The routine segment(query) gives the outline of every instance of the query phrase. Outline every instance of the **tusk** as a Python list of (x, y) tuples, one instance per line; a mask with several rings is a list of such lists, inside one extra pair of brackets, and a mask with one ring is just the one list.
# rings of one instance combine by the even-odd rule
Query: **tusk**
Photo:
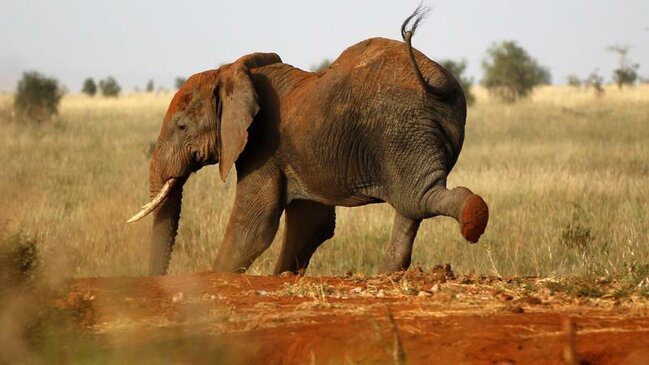
[(151, 212), (166, 199), (171, 189), (174, 185), (176, 181), (176, 178), (168, 179), (158, 194), (148, 203), (142, 207), (141, 211), (136, 214), (127, 221), (127, 223), (135, 222), (141, 219), (147, 215)]

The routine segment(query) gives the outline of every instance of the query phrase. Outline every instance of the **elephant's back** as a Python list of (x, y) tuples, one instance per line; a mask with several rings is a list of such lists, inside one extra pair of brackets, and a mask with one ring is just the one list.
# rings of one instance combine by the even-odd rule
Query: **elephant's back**
[[(327, 73), (342, 73), (347, 74), (355, 79), (355, 85), (373, 85), (376, 89), (381, 91), (394, 87), (411, 89), (416, 91), (423, 90), (416, 77), (409, 60), (406, 43), (384, 38), (377, 37), (362, 41), (346, 49), (332, 64)], [(434, 86), (443, 87), (447, 85), (452, 89), (457, 89), (459, 85), (453, 76), (444, 70), (442, 66), (433, 61), (417, 50), (413, 49), (417, 63), (424, 77)]]

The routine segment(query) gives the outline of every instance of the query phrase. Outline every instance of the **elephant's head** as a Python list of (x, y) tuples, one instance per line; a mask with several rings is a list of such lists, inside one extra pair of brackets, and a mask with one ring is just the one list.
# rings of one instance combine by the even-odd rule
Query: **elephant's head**
[(149, 179), (151, 202), (145, 205), (129, 222), (136, 221), (154, 211), (154, 219), (151, 240), (150, 274), (155, 275), (166, 273), (179, 223), (183, 185), (191, 173), (206, 165), (219, 163), (220, 176), (224, 181), (240, 153), (244, 150), (247, 139), (247, 131), (260, 107), (255, 89), (250, 74), (250, 69), (282, 61), (276, 54), (255, 53), (241, 58), (233, 63), (223, 66), (216, 70), (205, 71), (191, 76), (174, 96), (167, 110), (150, 164)]

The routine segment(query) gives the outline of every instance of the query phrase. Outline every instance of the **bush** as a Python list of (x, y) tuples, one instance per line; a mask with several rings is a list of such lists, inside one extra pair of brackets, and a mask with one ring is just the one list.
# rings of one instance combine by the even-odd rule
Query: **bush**
[(90, 96), (94, 96), (96, 94), (97, 90), (97, 86), (95, 82), (92, 78), (87, 78), (86, 80), (85, 78), (82, 88), (82, 93), (86, 94)]
[(566, 247), (572, 249), (577, 249), (584, 251), (590, 249), (594, 239), (590, 226), (588, 223), (588, 216), (584, 209), (579, 205), (575, 205), (571, 219), (564, 228), (561, 234), (560, 241)]
[(46, 77), (36, 71), (24, 72), (22, 78), (18, 83), (16, 93), (14, 100), (14, 108), (18, 116), (33, 121), (43, 121), (49, 119), (58, 112), (58, 107), (60, 100), (63, 95), (63, 91), (56, 79)]
[(596, 96), (599, 97), (603, 95), (605, 91), (602, 86), (603, 84), (603, 78), (599, 75), (597, 70), (596, 70), (592, 72), (591, 72), (585, 82), (585, 86), (588, 87), (593, 87)]
[(186, 82), (186, 78), (182, 77), (176, 77), (174, 81), (174, 85), (176, 89), (180, 89), (185, 82)]
[(578, 76), (572, 74), (567, 76), (567, 84), (570, 86), (578, 88), (581, 87), (582, 83)]
[(121, 91), (121, 88), (115, 79), (111, 75), (105, 79), (99, 81), (99, 88), (103, 96), (108, 97), (117, 97)]
[(473, 79), (468, 77), (464, 76), (464, 72), (466, 69), (466, 60), (459, 61), (459, 62), (451, 60), (445, 60), (441, 62), (442, 66), (452, 74), (453, 74), (462, 87), (463, 88), (467, 105), (472, 105), (475, 101), (475, 97), (471, 91), (471, 87), (473, 83)]
[(619, 68), (613, 71), (613, 79), (620, 89), (625, 85), (630, 86), (634, 85), (638, 78), (637, 70), (639, 66), (636, 63), (636, 65)]
[(155, 89), (154, 82), (152, 79), (147, 82), (145, 90), (146, 92), (150, 93), (154, 92)]
[(484, 71), (484, 76), (482, 83), (490, 92), (506, 102), (514, 102), (528, 96), (536, 86), (543, 84), (549, 84), (551, 81), (551, 76), (548, 70), (540, 65), (522, 48), (513, 41), (505, 41), (492, 45), (487, 52), (487, 57), (482, 63), (482, 67)]
[(36, 277), (39, 261), (36, 239), (22, 232), (10, 233), (3, 229), (0, 233), (0, 280), (2, 287), (6, 289), (33, 283)]
[(321, 72), (325, 70), (330, 67), (331, 63), (332, 62), (328, 59), (325, 59), (317, 65), (312, 65), (310, 69), (311, 69), (312, 72)]

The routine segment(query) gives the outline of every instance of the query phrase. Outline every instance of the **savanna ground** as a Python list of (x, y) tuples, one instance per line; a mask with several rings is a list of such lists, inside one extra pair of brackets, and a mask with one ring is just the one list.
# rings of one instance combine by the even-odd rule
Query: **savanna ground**
[[(282, 239), (281, 229), (274, 244), (244, 276), (189, 273), (208, 271), (227, 223), (234, 190), (235, 175), (224, 186), (215, 167), (203, 169), (186, 183), (180, 230), (170, 269), (173, 275), (165, 278), (125, 278), (146, 273), (149, 222), (127, 225), (124, 221), (148, 199), (148, 160), (171, 94), (135, 94), (109, 99), (70, 95), (64, 97), (56, 121), (40, 125), (27, 125), (11, 120), (9, 95), (0, 96), (0, 198), (3, 253), (11, 251), (12, 245), (25, 245), (37, 252), (37, 269), (29, 284), (12, 291), (6, 274), (0, 287), (0, 362), (119, 363), (137, 362), (166, 363), (463, 363), (561, 363), (576, 355), (589, 363), (645, 363), (649, 357), (649, 101), (648, 85), (625, 90), (610, 89), (599, 99), (590, 91), (561, 87), (540, 88), (530, 100), (510, 106), (495, 102), (482, 90), (477, 90), (477, 104), (469, 109), (465, 146), (448, 185), (466, 185), (483, 196), (490, 206), (491, 219), (486, 233), (476, 246), (464, 242), (454, 221), (440, 217), (423, 222), (414, 247), (413, 266), (422, 269), (389, 276), (375, 276), (391, 227), (391, 207), (383, 205), (338, 210), (336, 236), (317, 251), (305, 277), (269, 277)], [(434, 265), (451, 262), (455, 276)], [(88, 280), (83, 277), (120, 277)]]

